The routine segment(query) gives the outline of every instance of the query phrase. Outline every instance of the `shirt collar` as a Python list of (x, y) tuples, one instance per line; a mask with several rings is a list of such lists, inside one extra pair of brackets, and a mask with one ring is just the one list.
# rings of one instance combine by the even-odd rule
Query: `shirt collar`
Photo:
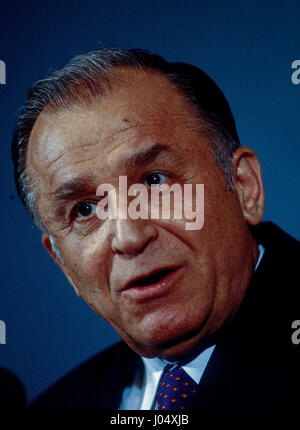
[(265, 248), (260, 244), (258, 246), (258, 251), (259, 253), (257, 262), (255, 267), (255, 271), (256, 271), (262, 259), (265, 252)]
[[(191, 378), (192, 377), (197, 384), (198, 384), (204, 371), (206, 366), (213, 351), (215, 347), (215, 344), (203, 351), (199, 354), (193, 359), (189, 362), (181, 366)], [(164, 368), (171, 365), (175, 366), (179, 363), (171, 363), (165, 360), (155, 357), (157, 358), (142, 358), (145, 365), (146, 376), (146, 380), (155, 384), (159, 379)]]

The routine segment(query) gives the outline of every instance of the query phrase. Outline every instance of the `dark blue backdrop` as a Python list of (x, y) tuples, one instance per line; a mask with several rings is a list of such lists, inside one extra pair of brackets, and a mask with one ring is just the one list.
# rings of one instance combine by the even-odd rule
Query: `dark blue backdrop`
[(17, 111), (24, 101), (27, 90), (35, 81), (52, 70), (61, 67), (73, 55), (104, 47), (139, 47), (149, 49), (161, 54), (171, 61), (185, 61), (202, 67), (221, 86), (232, 107), (242, 144), (253, 147), (262, 162), (267, 197), (265, 219), (271, 219), (283, 227), (286, 231), (299, 238), (299, 141), (300, 85), (294, 85), (291, 80), (293, 61), (300, 58), (299, 1), (237, 1), (211, 0), (181, 1), (177, 0), (95, 1), (6, 1), (2, 0), (0, 24), (1, 40), (0, 59), (6, 62), (7, 85), (0, 85), (2, 205), (1, 216), (1, 266), (0, 319), (6, 323), (6, 344), (0, 344), (0, 364), (11, 369), (23, 380), (30, 400), (67, 371), (85, 359), (118, 339), (114, 331), (80, 300), (41, 246), (40, 234), (31, 222), (17, 198), (14, 190), (9, 146)]

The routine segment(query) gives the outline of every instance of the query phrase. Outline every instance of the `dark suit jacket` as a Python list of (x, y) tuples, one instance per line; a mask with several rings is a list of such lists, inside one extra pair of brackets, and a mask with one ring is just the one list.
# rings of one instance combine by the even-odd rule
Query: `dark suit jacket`
[[(250, 284), (246, 297), (232, 321), (218, 336), (215, 349), (200, 382), (199, 394), (192, 408), (203, 411), (211, 410), (222, 411), (247, 411), (299, 409), (296, 404), (300, 391), (300, 344), (296, 345), (292, 343), (292, 321), (300, 319), (300, 289), (298, 271), (300, 244), (271, 223), (263, 223), (253, 229), (253, 234), (265, 248), (265, 254)], [(89, 360), (73, 371), (45, 392), (30, 406), (30, 410), (111, 410), (118, 409), (124, 387), (131, 384), (136, 367), (141, 365), (141, 359), (123, 341)]]

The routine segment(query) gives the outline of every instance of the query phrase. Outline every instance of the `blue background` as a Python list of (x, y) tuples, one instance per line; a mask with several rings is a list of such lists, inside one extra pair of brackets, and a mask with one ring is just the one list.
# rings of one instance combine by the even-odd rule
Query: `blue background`
[(221, 0), (173, 1), (78, 1), (2, 1), (0, 24), (0, 59), (5, 61), (7, 69), (7, 84), (0, 85), (1, 155), (1, 266), (0, 317), (6, 324), (6, 345), (0, 345), (0, 364), (14, 371), (22, 380), (27, 390), (28, 400), (32, 399), (50, 384), (88, 357), (116, 341), (118, 337), (110, 326), (99, 318), (73, 291), (41, 245), (39, 232), (32, 224), (16, 195), (10, 158), (10, 140), (18, 110), (24, 101), (28, 88), (37, 80), (52, 70), (62, 67), (72, 56), (103, 47), (144, 48), (152, 50), (172, 61), (184, 61), (200, 66), (219, 84), (231, 104), (242, 145), (250, 146), (257, 152), (263, 168), (266, 197), (265, 219), (274, 221), (291, 234), (299, 238), (299, 155), (300, 85), (292, 85), (291, 78), (293, 61), (300, 58), (300, 1), (227, 1)]

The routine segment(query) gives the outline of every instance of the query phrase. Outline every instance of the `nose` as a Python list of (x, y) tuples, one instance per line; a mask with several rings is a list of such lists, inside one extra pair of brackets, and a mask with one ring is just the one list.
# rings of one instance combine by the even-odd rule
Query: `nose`
[(132, 255), (139, 254), (144, 251), (144, 250), (153, 239), (154, 241), (158, 234), (157, 230), (155, 226), (151, 224), (145, 224), (142, 220), (120, 219), (116, 219), (115, 222), (115, 226), (114, 233), (111, 246), (114, 253), (126, 255), (124, 254)]

